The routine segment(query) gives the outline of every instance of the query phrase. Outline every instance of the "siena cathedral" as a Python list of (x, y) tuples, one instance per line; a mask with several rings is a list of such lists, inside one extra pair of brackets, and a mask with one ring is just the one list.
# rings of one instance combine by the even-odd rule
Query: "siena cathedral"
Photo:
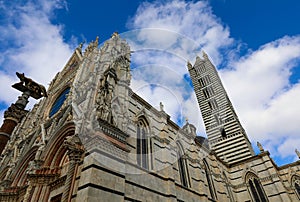
[[(281, 166), (276, 165), (268, 153), (258, 141), (259, 154), (255, 154), (247, 135), (240, 122), (219, 77), (217, 70), (206, 53), (196, 59), (194, 65), (187, 61), (187, 66), (204, 122), (207, 138), (196, 135), (196, 127), (187, 121), (183, 127), (178, 126), (164, 110), (163, 104), (157, 110), (131, 89), (130, 56), (131, 52), (128, 43), (116, 33), (99, 48), (98, 37), (82, 51), (82, 44), (78, 46), (64, 67), (51, 82), (48, 89), (22, 73), (15, 74), (21, 80), (11, 86), (21, 93), (15, 103), (11, 104), (4, 113), (4, 120), (0, 130), (0, 202), (48, 202), (69, 201), (88, 202), (151, 201), (158, 202), (209, 201), (232, 202), (239, 201), (272, 202), (300, 201), (300, 161)], [(25, 109), (30, 97), (39, 100), (29, 111)], [(300, 155), (296, 149), (296, 155)]]

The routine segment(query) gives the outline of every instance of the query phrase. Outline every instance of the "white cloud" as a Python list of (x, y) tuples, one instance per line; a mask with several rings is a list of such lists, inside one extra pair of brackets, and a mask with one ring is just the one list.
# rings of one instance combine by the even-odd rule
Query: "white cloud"
[[(285, 139), (295, 138), (300, 130), (299, 119), (298, 117), (300, 110), (298, 103), (300, 102), (300, 83), (291, 84), (289, 80), (292, 73), (291, 69), (299, 64), (300, 58), (300, 37), (295, 37), (284, 37), (273, 42), (268, 43), (257, 50), (232, 63), (232, 69), (226, 69), (221, 72), (221, 76), (225, 86), (228, 90), (229, 94), (239, 116), (250, 138), (255, 141), (268, 142), (269, 146), (272, 145), (273, 149), (279, 153), (273, 154), (283, 156), (292, 153), (287, 151), (283, 152), (275, 149), (282, 144), (284, 144)], [(292, 150), (286, 146), (282, 148)], [(283, 141), (278, 143), (278, 139)]]
[[(163, 100), (166, 112), (171, 115), (171, 119), (175, 121), (184, 122), (184, 118), (188, 118), (190, 123), (200, 127), (202, 123), (199, 114), (199, 110), (194, 110), (198, 105), (190, 87), (184, 76), (188, 74), (186, 64), (188, 60), (194, 61), (201, 48), (209, 51), (211, 56), (217, 61), (221, 61), (221, 56), (219, 49), (230, 46), (234, 40), (229, 37), (229, 32), (228, 28), (222, 25), (217, 17), (213, 15), (210, 7), (207, 3), (202, 1), (196, 2), (170, 1), (165, 3), (157, 1), (153, 3), (142, 3), (139, 7), (134, 17), (129, 21), (128, 26), (133, 30), (120, 35), (126, 39), (135, 53), (132, 56), (133, 80), (131, 86), (139, 94), (154, 106), (158, 106), (159, 101)], [(165, 96), (169, 93), (163, 93), (162, 89), (169, 91), (172, 95), (171, 97)], [(139, 85), (143, 86), (143, 90), (139, 90)], [(157, 89), (152, 85), (154, 84), (160, 87)], [(176, 99), (180, 107), (174, 102)], [(203, 135), (203, 130), (199, 130)]]
[[(216, 66), (227, 64), (228, 66), (220, 71), (221, 78), (238, 114), (243, 125), (248, 133), (248, 135), (253, 142), (260, 141), (265, 147), (271, 151), (273, 156), (282, 158), (294, 156), (294, 148), (287, 146), (293, 141), (292, 147), (300, 147), (300, 140), (296, 136), (300, 128), (298, 115), (300, 111), (299, 105), (300, 101), (300, 83), (293, 84), (289, 82), (292, 74), (292, 69), (299, 65), (300, 55), (300, 36), (287, 36), (277, 40), (261, 46), (258, 50), (249, 50), (245, 56), (238, 56), (239, 49), (243, 44), (234, 40), (230, 36), (229, 28), (223, 25), (219, 18), (213, 15), (210, 7), (207, 2), (199, 2), (170, 1), (166, 2), (143, 3), (129, 23), (129, 27), (136, 30), (123, 34), (134, 50), (144, 52), (135, 57), (133, 53), (134, 67), (138, 69), (150, 64), (154, 67), (149, 71), (142, 70), (138, 82), (134, 81), (133, 89), (142, 84), (146, 86), (153, 82), (158, 82), (166, 86), (174, 92), (182, 104), (183, 116), (188, 116), (190, 122), (196, 125), (201, 134), (204, 130), (203, 124), (199, 114), (199, 110), (194, 110), (198, 105), (192, 91), (178, 88), (177, 84), (186, 84), (187, 82), (181, 79), (176, 79), (172, 74), (162, 75), (164, 72), (158, 67), (162, 66), (176, 71), (180, 76), (187, 73), (185, 61), (194, 59), (201, 49), (206, 51)], [(151, 104), (156, 105), (162, 94), (156, 94), (150, 87), (141, 93)], [(230, 55), (222, 56), (221, 49), (226, 50)], [(175, 105), (173, 109), (168, 109), (173, 115), (176, 110)], [(189, 96), (179, 94), (183, 92), (189, 92)], [(140, 73), (136, 69), (134, 73)], [(133, 75), (134, 80), (138, 78)], [(153, 99), (157, 103), (152, 103)], [(168, 54), (161, 54), (163, 52)]]
[(130, 29), (141, 29), (134, 32), (135, 42), (136, 42), (143, 47), (149, 47), (148, 48), (168, 50), (168, 51), (178, 53), (179, 57), (186, 57), (189, 59), (195, 59), (195, 51), (200, 50), (199, 48), (206, 50), (217, 64), (221, 61), (221, 55), (218, 50), (232, 44), (233, 40), (229, 36), (229, 28), (221, 24), (219, 19), (213, 14), (210, 6), (204, 1), (193, 2), (175, 1), (162, 2), (157, 1), (153, 3), (142, 3), (139, 7), (135, 15), (128, 24)]
[[(48, 0), (30, 1), (31, 0), (24, 2), (7, 2), (1, 1), (0, 11), (5, 15), (6, 19), (5, 23), (0, 26), (0, 41), (3, 45), (0, 49), (1, 53), (0, 60), (0, 80), (1, 84), (0, 97), (0, 101), (8, 105), (11, 103), (16, 101), (17, 97), (20, 93), (11, 88), (11, 85), (18, 80), (15, 74), (16, 71), (25, 73), (25, 76), (27, 76), (46, 86), (67, 61), (72, 51), (69, 45), (63, 41), (62, 32), (63, 31), (61, 26), (52, 24), (51, 18), (55, 9), (63, 8), (66, 2), (57, 0), (53, 1)], [(4, 116), (1, 112), (0, 117)]]

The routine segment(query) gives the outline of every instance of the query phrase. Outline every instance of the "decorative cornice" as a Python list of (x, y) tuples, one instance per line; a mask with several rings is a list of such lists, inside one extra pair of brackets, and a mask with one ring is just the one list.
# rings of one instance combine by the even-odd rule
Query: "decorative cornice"
[(99, 130), (103, 132), (107, 135), (125, 144), (127, 143), (126, 140), (129, 136), (129, 135), (125, 133), (118, 128), (101, 119), (99, 119), (98, 122), (94, 122), (94, 129)]
[(64, 186), (67, 176), (66, 175), (64, 176), (59, 178), (55, 180), (49, 184), (50, 190), (51, 191), (52, 191), (60, 187)]
[(160, 142), (161, 143), (165, 144), (169, 144), (170, 142), (171, 141), (166, 138), (162, 138), (156, 135), (152, 137), (154, 138), (152, 139), (154, 139)]
[(59, 177), (59, 174), (28, 174), (28, 178), (33, 186), (36, 185), (46, 185), (50, 183), (55, 180), (55, 179)]

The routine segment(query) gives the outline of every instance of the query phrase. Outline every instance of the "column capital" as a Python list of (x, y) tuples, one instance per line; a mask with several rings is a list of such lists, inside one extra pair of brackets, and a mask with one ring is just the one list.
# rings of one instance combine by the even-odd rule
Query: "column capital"
[(75, 135), (69, 136), (65, 138), (63, 145), (67, 150), (67, 153), (70, 161), (75, 161), (77, 162), (81, 160), (82, 159), (82, 155), (84, 152), (84, 148), (82, 143), (80, 139), (76, 133)]
[(7, 119), (11, 119), (18, 122), (27, 114), (28, 110), (25, 110), (20, 108), (15, 104), (11, 104), (11, 105), (4, 113), (4, 118)]

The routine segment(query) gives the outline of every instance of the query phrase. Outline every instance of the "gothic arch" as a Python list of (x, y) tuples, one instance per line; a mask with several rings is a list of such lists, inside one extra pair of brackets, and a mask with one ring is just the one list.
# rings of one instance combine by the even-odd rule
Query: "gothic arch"
[(296, 175), (293, 175), (291, 178), (291, 186), (293, 189), (299, 200), (300, 200), (300, 176)]
[(185, 187), (189, 187), (190, 185), (189, 175), (188, 171), (187, 162), (184, 153), (184, 149), (180, 141), (176, 141), (177, 151), (176, 150), (177, 154), (178, 172), (179, 172), (181, 184)]
[(216, 190), (215, 189), (213, 180), (212, 175), (212, 173), (206, 159), (203, 159), (204, 167), (207, 181), (209, 190), (211, 195), (212, 199), (216, 200), (217, 198)]
[(63, 143), (66, 137), (69, 136), (74, 135), (75, 133), (75, 128), (73, 123), (68, 123), (58, 132), (51, 137), (51, 139), (49, 139), (47, 146), (45, 149), (44, 160), (45, 158), (44, 166), (53, 167), (58, 167), (61, 161), (67, 150), (63, 147)]
[(150, 147), (150, 141), (149, 137), (150, 131), (149, 123), (146, 118), (145, 116), (139, 116), (137, 122), (136, 147), (137, 161), (137, 165), (138, 165), (145, 169), (149, 169), (151, 167), (150, 162), (150, 158), (149, 154), (151, 150)]
[(267, 202), (268, 200), (263, 188), (263, 187), (257, 175), (252, 172), (247, 172), (245, 176), (245, 181), (247, 185), (249, 193), (251, 197), (254, 201), (263, 202)]
[(7, 165), (5, 168), (3, 168), (0, 174), (0, 181), (1, 183), (4, 179), (9, 168)]
[(17, 166), (15, 170), (17, 171), (14, 176), (13, 179), (12, 186), (24, 186), (26, 182), (27, 178), (27, 176), (26, 172), (28, 168), (29, 162), (33, 160), (34, 160), (35, 155), (38, 148), (37, 147), (33, 147), (26, 153), (21, 161)]
[(229, 183), (228, 179), (224, 171), (223, 172), (222, 171), (225, 182), (226, 189), (228, 193), (228, 196), (231, 202), (235, 201), (234, 200), (233, 194), (231, 188), (231, 187)]
[(141, 121), (145, 122), (143, 123), (147, 125), (149, 129), (149, 133), (150, 133), (151, 123), (150, 119), (145, 109), (143, 107), (141, 110), (137, 112), (135, 116), (135, 120), (136, 122)]

